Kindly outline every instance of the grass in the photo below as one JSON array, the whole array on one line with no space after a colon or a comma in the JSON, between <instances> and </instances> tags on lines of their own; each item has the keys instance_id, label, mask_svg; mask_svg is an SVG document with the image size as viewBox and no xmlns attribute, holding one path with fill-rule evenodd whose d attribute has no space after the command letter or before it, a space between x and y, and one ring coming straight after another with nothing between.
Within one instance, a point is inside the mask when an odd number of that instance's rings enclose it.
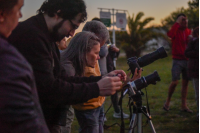
<instances>
[{"instance_id":1,"label":"grass","mask_svg":"<svg viewBox=\"0 0 200 133\"><path fill-rule=\"evenodd\" d=\"M179 83L172 97L170 107L170 111L168 112L164 111L162 108L167 96L168 90L169 85L171 81L171 69L172 61L171 56L166 57L168 58L160 59L144 67L143 68L142 76L146 76L150 74L156 70L158 73L161 79L156 85L148 85L147 89L148 99L153 124L157 133L199 133L199 124L196 120L197 109L195 99L193 86L191 81L189 82L189 86L187 100L187 104L190 109L194 111L192 114L183 112L180 111L181 101L181 84ZM112 116L114 111L112 106L106 115L107 121L104 123L107 125L111 125L115 123L121 124L120 119L116 119ZM117 69L121 69L128 73L128 66L125 57L119 57L117 61ZM116 125L104 131L106 133L120 133L120 126ZM128 114L130 114L127 106L128 102L128 94L123 99L123 111ZM72 133L78 133L79 126L77 121L75 117L72 127ZM106 97L105 105L104 106L106 111L111 103L110 97ZM150 133L152 132L148 123L143 129L143 133ZM128 128L129 124L129 120L127 118L125 121L125 128ZM146 93L143 99L143 106L146 106ZM146 118L143 114L143 124L145 124ZM145 93L144 89L141 90ZM129 131L124 131L127 132Z\"/></svg>"}]
</instances>

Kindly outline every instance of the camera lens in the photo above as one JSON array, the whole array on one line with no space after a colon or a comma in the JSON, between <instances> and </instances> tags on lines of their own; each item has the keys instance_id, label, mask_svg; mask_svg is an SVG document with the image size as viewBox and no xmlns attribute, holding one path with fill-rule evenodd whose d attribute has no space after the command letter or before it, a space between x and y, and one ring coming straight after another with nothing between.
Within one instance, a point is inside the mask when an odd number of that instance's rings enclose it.
<instances>
[{"instance_id":1,"label":"camera lens","mask_svg":"<svg viewBox=\"0 0 200 133\"><path fill-rule=\"evenodd\" d=\"M158 71L154 71L153 73L145 77L141 77L141 78L134 81L133 81L135 84L135 88L138 90L140 90L146 87L150 84L154 84L155 86L156 82L156 81L160 81L160 78L157 72Z\"/></svg>"},{"instance_id":2,"label":"camera lens","mask_svg":"<svg viewBox=\"0 0 200 133\"><path fill-rule=\"evenodd\" d=\"M162 58L167 57L167 54L164 48L165 47L160 47L160 48L153 52L139 58L138 59L138 63L140 67L146 66L147 65L153 62L158 59Z\"/></svg>"}]
</instances>

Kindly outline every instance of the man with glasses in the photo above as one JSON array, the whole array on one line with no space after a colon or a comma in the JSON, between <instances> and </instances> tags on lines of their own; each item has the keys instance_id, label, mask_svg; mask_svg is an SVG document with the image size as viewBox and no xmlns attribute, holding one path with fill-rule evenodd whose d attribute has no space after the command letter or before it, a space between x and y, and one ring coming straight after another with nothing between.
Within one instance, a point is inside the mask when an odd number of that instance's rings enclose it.
<instances>
[{"instance_id":1,"label":"man with glasses","mask_svg":"<svg viewBox=\"0 0 200 133\"><path fill-rule=\"evenodd\" d=\"M87 17L86 8L85 4L83 0L46 0L42 5L38 11L37 15L30 18L25 21L20 23L9 38L9 40L22 54L32 66L36 82L38 94L45 119L49 129L51 133L56 133L60 132L60 127L56 125L65 125L66 119L65 114L66 116L65 104L75 104L85 102L90 99L95 98L99 96L105 96L113 94L118 90L119 90L122 84L120 78L117 76L112 76L118 74L122 76L122 78L126 79L126 75L124 71L120 70L112 72L107 75L110 77L88 77L90 78L82 77L68 77L64 69L60 65L60 60L59 51L57 47L55 42L62 40L65 37L73 36L75 31L81 23L85 21Z\"/></svg>"}]
</instances>

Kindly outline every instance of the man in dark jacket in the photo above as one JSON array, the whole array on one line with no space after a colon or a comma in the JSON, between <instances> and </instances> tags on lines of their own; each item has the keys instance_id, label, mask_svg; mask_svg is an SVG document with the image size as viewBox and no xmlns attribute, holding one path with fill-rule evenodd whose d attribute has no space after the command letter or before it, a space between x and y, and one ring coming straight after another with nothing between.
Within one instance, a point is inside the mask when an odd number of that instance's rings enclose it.
<instances>
[{"instance_id":1,"label":"man in dark jacket","mask_svg":"<svg viewBox=\"0 0 200 133\"><path fill-rule=\"evenodd\" d=\"M39 102L38 96L32 69L30 65L22 55L10 44L7 41L8 36L9 36L18 23L18 19L22 16L21 12L21 8L24 4L24 0L0 0L0 60L0 132L3 133L50 133L46 125Z\"/></svg>"},{"instance_id":2,"label":"man in dark jacket","mask_svg":"<svg viewBox=\"0 0 200 133\"><path fill-rule=\"evenodd\" d=\"M109 73L110 77L104 77L106 78L98 77L81 78L77 77L68 77L65 73L64 69L60 66L60 62L59 51L55 43L57 41L59 41L65 37L73 36L74 33L81 23L85 21L87 16L85 3L81 0L48 0L50 1L45 1L41 7L38 11L38 15L34 16L19 24L10 37L9 40L22 54L28 61L32 65L36 82L39 97L40 101L47 124L51 132L59 132L59 127L55 127L55 125L65 125L65 120L67 119L61 116L67 112L61 107L67 104L74 104L87 101L92 98L98 97L99 95L104 96L114 94L118 90L122 84L120 78L112 75L120 73L122 77L126 78L125 72L120 70ZM62 122L60 118L64 118ZM79 84L73 84L75 83L81 83Z\"/></svg>"},{"instance_id":3,"label":"man in dark jacket","mask_svg":"<svg viewBox=\"0 0 200 133\"><path fill-rule=\"evenodd\" d=\"M197 120L199 120L199 27L196 27L193 32L193 36L190 41L189 40L188 46L185 51L185 56L189 58L188 64L187 68L188 66L188 70L187 72L188 76L192 79L195 92L195 97L197 105Z\"/></svg>"}]
</instances>

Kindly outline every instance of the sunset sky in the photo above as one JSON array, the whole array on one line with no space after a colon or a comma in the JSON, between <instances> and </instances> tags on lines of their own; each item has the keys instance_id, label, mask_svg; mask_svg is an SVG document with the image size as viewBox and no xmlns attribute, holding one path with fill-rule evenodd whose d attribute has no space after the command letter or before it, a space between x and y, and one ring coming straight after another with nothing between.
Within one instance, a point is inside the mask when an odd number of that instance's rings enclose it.
<instances>
[{"instance_id":1,"label":"sunset sky","mask_svg":"<svg viewBox=\"0 0 200 133\"><path fill-rule=\"evenodd\" d=\"M97 8L106 8L113 9L111 8L118 9L127 10L130 15L135 14L136 14L141 11L145 14L143 18L150 17L154 17L154 19L151 23L151 25L154 24L158 25L161 24L161 20L165 18L166 16L170 15L170 13L181 7L187 8L188 6L187 2L190 0L84 0L86 4L87 8L88 17L87 21L91 21L90 20L95 17L99 17L99 11L101 11ZM19 20L21 21L25 20L30 17L36 14L37 9L39 9L42 4L44 0L24 0L24 5L22 9L22 11L23 17ZM81 31L84 24L81 24L80 28L75 32L77 32Z\"/></svg>"}]
</instances>

